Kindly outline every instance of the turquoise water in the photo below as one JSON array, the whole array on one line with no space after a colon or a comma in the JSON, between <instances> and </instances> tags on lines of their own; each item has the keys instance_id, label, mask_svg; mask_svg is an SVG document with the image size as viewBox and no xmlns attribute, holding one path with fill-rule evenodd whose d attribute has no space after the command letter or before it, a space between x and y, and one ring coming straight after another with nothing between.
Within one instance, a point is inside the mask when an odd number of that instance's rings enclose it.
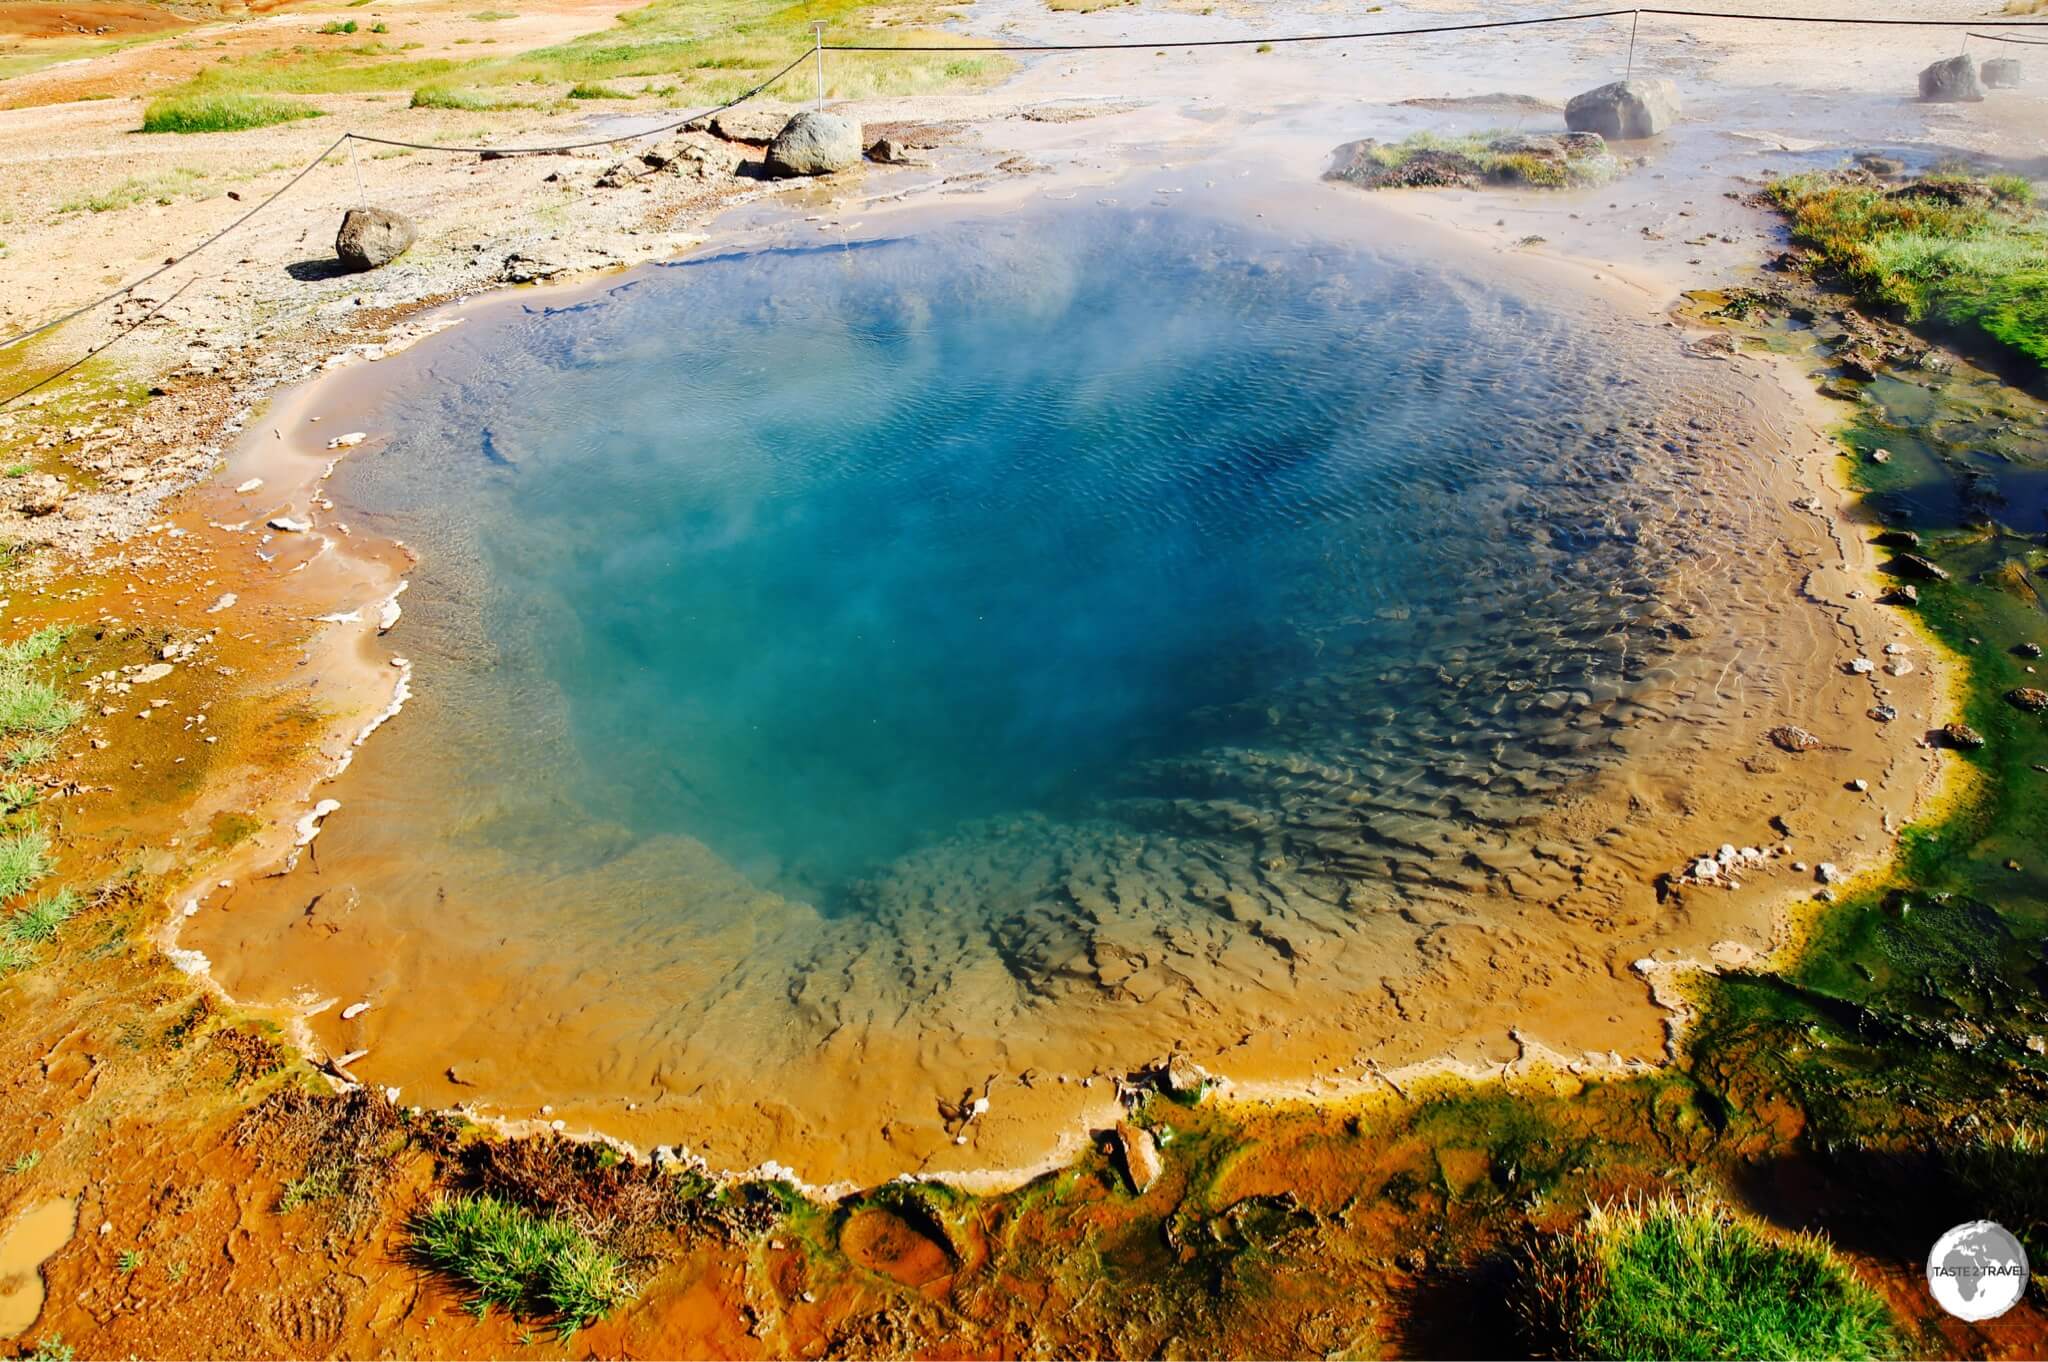
<instances>
[{"instance_id":1,"label":"turquoise water","mask_svg":"<svg viewBox=\"0 0 2048 1362\"><path fill-rule=\"evenodd\" d=\"M1438 267L1186 211L1095 205L811 249L729 254L645 271L583 303L476 322L446 336L376 418L390 446L346 464L335 486L353 515L422 552L403 639L420 667L421 699L389 741L410 744L447 798L409 807L437 833L552 871L619 858L648 838L694 838L750 882L842 915L977 890L1007 901L1052 898L1074 842L1146 838L1177 877L1280 874L1455 886L1472 873L1468 847L1609 757L1616 708L1665 646L1663 501L1652 462L1700 445L1668 401L1671 376L1579 315ZM649 895L655 911L690 912L681 885Z\"/></svg>"}]
</instances>

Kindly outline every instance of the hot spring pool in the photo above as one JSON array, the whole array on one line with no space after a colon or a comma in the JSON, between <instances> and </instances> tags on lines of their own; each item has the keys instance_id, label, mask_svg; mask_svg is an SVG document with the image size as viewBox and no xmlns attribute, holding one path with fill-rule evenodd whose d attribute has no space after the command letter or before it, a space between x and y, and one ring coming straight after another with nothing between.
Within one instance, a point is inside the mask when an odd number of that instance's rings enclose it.
<instances>
[{"instance_id":1,"label":"hot spring pool","mask_svg":"<svg viewBox=\"0 0 2048 1362\"><path fill-rule=\"evenodd\" d=\"M291 945L305 890L280 891L279 928L241 906L237 951L326 995L380 999L345 1041L404 1069L419 1099L718 1107L757 1124L738 1146L757 1152L820 1124L827 1072L858 1076L882 1102L1078 1050L1105 1064L1174 1030L1227 1036L1376 999L1460 925L1522 912L1564 877L1531 822L1670 727L1682 679L1723 666L1687 643L1716 571L1759 511L1744 488L1736 389L1653 326L1470 267L1196 209L1074 202L801 249L734 251L641 270L574 303L496 309L396 361L379 410L348 416L389 439L343 462L331 488L353 530L400 538L420 556L397 635L418 669L413 705L362 752L319 848L322 883L349 893L351 951Z\"/></svg>"}]
</instances>

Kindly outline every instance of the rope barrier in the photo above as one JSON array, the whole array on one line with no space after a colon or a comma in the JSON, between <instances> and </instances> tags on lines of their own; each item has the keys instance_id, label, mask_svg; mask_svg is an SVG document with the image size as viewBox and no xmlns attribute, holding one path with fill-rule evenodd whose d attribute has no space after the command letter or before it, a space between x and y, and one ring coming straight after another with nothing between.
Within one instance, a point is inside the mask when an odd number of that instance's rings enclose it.
<instances>
[{"instance_id":1,"label":"rope barrier","mask_svg":"<svg viewBox=\"0 0 2048 1362\"><path fill-rule=\"evenodd\" d=\"M129 294L201 253L263 211L301 181L345 143L362 142L433 152L506 156L554 154L600 146L614 145L654 136L718 114L754 97L790 72L811 54L808 50L792 62L738 96L718 106L655 127L613 137L547 147L510 148L413 143L352 132L342 134L269 196L183 254L170 258L162 266L90 302L28 330L0 341L0 351L10 348ZM0 401L1 408L34 389L26 389ZM360 171L357 166L358 197L362 197Z\"/></svg>"},{"instance_id":2,"label":"rope barrier","mask_svg":"<svg viewBox=\"0 0 2048 1362\"><path fill-rule=\"evenodd\" d=\"M572 143L538 147L470 146L420 143L351 132L344 136L361 142L422 151L490 155L496 157L560 154L603 146L615 145L665 133L716 115L752 98L776 83L813 54L813 49L805 49L799 56L759 83L725 103L657 126L627 134Z\"/></svg>"},{"instance_id":3,"label":"rope barrier","mask_svg":"<svg viewBox=\"0 0 2048 1362\"><path fill-rule=\"evenodd\" d=\"M182 255L171 258L155 270L81 307L0 342L0 351L9 348L128 294L203 251L253 217L298 183L346 141L351 134L344 134L324 150L281 187L249 210Z\"/></svg>"},{"instance_id":4,"label":"rope barrier","mask_svg":"<svg viewBox=\"0 0 2048 1362\"><path fill-rule=\"evenodd\" d=\"M1965 35L1967 39L1977 39L2025 45L2037 45L2048 46L2048 39L1970 32Z\"/></svg>"},{"instance_id":5,"label":"rope barrier","mask_svg":"<svg viewBox=\"0 0 2048 1362\"><path fill-rule=\"evenodd\" d=\"M1786 15L1633 6L1626 8L1528 18L1336 33L1177 41L1128 41L1062 44L1003 43L958 45L825 44L822 50L844 52L1061 52L1108 50L1158 50L1363 40L1470 32L1638 15L1809 24L1835 24L1955 28L1987 23L1981 19L1959 20ZM2048 28L2048 21L1991 22L1988 27Z\"/></svg>"}]
</instances>

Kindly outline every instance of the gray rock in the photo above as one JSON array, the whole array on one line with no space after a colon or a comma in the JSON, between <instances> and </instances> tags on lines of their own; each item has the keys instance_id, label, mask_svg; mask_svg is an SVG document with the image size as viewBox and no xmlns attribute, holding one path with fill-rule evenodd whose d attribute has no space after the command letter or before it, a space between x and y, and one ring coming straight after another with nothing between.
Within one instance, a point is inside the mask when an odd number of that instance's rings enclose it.
<instances>
[{"instance_id":1,"label":"gray rock","mask_svg":"<svg viewBox=\"0 0 2048 1362\"><path fill-rule=\"evenodd\" d=\"M1566 126L1574 132L1594 132L1609 140L1632 140L1652 137L1666 131L1680 114L1680 100L1674 83L1667 79L1617 81L1573 97L1566 106Z\"/></svg>"},{"instance_id":2,"label":"gray rock","mask_svg":"<svg viewBox=\"0 0 2048 1362\"><path fill-rule=\"evenodd\" d=\"M770 144L789 122L794 111L786 107L753 106L723 111L709 119L708 128L712 134L726 141L754 145Z\"/></svg>"},{"instance_id":3,"label":"gray rock","mask_svg":"<svg viewBox=\"0 0 2048 1362\"><path fill-rule=\"evenodd\" d=\"M1986 88L2020 88L2026 83L2023 65L2019 60L2012 58L1994 58L1983 63L1980 74L1982 83Z\"/></svg>"},{"instance_id":4,"label":"gray rock","mask_svg":"<svg viewBox=\"0 0 2048 1362\"><path fill-rule=\"evenodd\" d=\"M350 271L360 272L378 268L399 256L416 241L416 229L410 219L399 213L379 208L356 208L346 213L335 241L336 255Z\"/></svg>"},{"instance_id":5,"label":"gray rock","mask_svg":"<svg viewBox=\"0 0 2048 1362\"><path fill-rule=\"evenodd\" d=\"M1986 98L1975 59L1965 54L1932 63L1920 72L1919 79L1920 99L1931 102L1978 102Z\"/></svg>"},{"instance_id":6,"label":"gray rock","mask_svg":"<svg viewBox=\"0 0 2048 1362\"><path fill-rule=\"evenodd\" d=\"M907 149L901 142L885 137L876 140L867 150L866 154L869 159L879 163L892 164L905 164L913 160Z\"/></svg>"},{"instance_id":7,"label":"gray rock","mask_svg":"<svg viewBox=\"0 0 2048 1362\"><path fill-rule=\"evenodd\" d=\"M860 124L836 115L812 111L802 111L793 116L769 145L765 160L769 173L786 176L812 176L837 172L858 164L863 154Z\"/></svg>"}]
</instances>

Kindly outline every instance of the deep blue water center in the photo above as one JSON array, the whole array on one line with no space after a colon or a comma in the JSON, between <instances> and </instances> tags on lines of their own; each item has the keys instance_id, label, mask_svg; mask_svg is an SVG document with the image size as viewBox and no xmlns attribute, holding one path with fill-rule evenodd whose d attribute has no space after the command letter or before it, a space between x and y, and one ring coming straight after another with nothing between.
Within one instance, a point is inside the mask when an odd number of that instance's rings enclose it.
<instances>
[{"instance_id":1,"label":"deep blue water center","mask_svg":"<svg viewBox=\"0 0 2048 1362\"><path fill-rule=\"evenodd\" d=\"M1574 639L1600 633L1570 577L1630 537L1583 490L1610 477L1578 412L1559 410L1559 388L1610 382L1573 322L1496 288L1356 248L1307 244L1187 211L1073 206L1020 220L971 220L858 243L721 256L647 271L585 303L460 327L392 400L393 444L344 473L344 499L423 551L421 664L426 687L445 686L442 725L477 779L549 783L549 800L507 799L526 818L696 838L755 882L832 906L906 856L1009 815L1160 823L1184 796L1260 805L1235 754L1255 748L1407 782L1391 738L1398 715L1430 710L1427 649L1496 639L1492 665L1592 684ZM480 835L527 842L560 831L500 823ZM530 744L543 759L524 764L486 749Z\"/></svg>"}]
</instances>

